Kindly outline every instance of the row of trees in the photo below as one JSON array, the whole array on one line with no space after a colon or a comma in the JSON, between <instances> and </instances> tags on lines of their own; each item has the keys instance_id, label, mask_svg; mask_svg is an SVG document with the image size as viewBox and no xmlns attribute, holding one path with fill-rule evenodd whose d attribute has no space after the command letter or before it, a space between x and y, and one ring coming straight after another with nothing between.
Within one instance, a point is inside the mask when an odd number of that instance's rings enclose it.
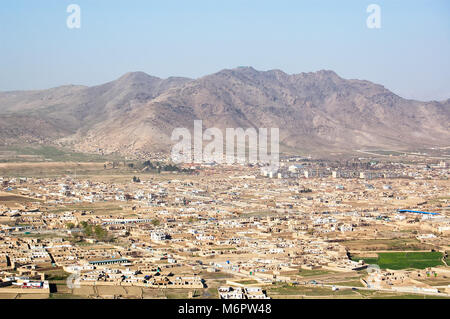
<instances>
[{"instance_id":1,"label":"row of trees","mask_svg":"<svg viewBox=\"0 0 450 319\"><path fill-rule=\"evenodd\" d=\"M113 239L106 229L105 229L100 225L94 225L89 223L85 221L81 221L79 225L82 231L83 236L90 237L92 237L100 241L112 241ZM71 223L67 223L66 226L69 230L75 228L75 224Z\"/></svg>"},{"instance_id":2,"label":"row of trees","mask_svg":"<svg viewBox=\"0 0 450 319\"><path fill-rule=\"evenodd\" d=\"M83 220L80 224L82 228L84 234L88 237L93 237L97 239L98 240L103 241L111 239L108 233L108 231L99 225L93 225Z\"/></svg>"},{"instance_id":3,"label":"row of trees","mask_svg":"<svg viewBox=\"0 0 450 319\"><path fill-rule=\"evenodd\" d=\"M144 168L146 168L156 170L159 172L164 171L180 171L180 168L175 165L171 164L162 164L159 162L158 162L155 164L154 165L151 161L147 160L142 164Z\"/></svg>"}]
</instances>

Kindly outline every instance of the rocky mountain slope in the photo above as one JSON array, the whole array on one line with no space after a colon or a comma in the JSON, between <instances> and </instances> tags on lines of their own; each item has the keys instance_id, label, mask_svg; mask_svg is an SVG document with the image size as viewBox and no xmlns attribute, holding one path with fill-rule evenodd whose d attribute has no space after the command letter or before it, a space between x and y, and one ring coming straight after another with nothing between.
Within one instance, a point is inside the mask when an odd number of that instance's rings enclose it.
<instances>
[{"instance_id":1,"label":"rocky mountain slope","mask_svg":"<svg viewBox=\"0 0 450 319\"><path fill-rule=\"evenodd\" d=\"M112 82L93 87L77 86L66 86L40 91L20 91L0 93L0 142L7 143L22 141L29 143L39 142L67 145L76 150L92 152L102 148L106 152L119 152L130 155L136 152L169 151L173 143L170 139L172 130L177 127L192 128L194 119L203 119L203 127L234 128L239 127L269 128L276 127L280 128L281 149L303 152L324 153L337 151L350 152L359 149L407 149L438 146L448 146L450 142L450 99L445 101L423 102L403 99L381 86L367 81L343 79L332 71L322 71L289 75L279 70L259 71L249 67L224 70L198 79L174 78L160 79L141 72L129 73Z\"/></svg>"}]
</instances>

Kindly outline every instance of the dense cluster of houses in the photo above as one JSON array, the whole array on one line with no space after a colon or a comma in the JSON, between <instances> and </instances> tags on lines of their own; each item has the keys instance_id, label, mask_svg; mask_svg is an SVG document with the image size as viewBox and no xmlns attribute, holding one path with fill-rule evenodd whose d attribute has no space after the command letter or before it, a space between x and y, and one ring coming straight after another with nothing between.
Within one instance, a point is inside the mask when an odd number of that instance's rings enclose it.
<instances>
[{"instance_id":1,"label":"dense cluster of houses","mask_svg":"<svg viewBox=\"0 0 450 319\"><path fill-rule=\"evenodd\" d=\"M355 239L376 238L378 234L401 229L416 230L418 240L439 246L450 232L450 219L448 213L448 170L442 167L401 165L390 169L388 176L383 167L378 170L350 174L348 167L344 170L322 166L312 167L310 163L297 164L285 163L276 173L252 166L209 166L201 168L198 175L173 176L147 175L134 182L102 182L67 176L56 178L0 178L0 192L28 200L0 202L0 271L12 271L25 266L41 269L61 266L66 272L78 274L82 285L110 284L152 287L176 287L199 288L205 287L205 280L198 275L202 271L226 273L250 278L262 283L277 281L293 282L298 280L298 269L321 269L345 272L361 269L364 265L349 258L347 249L339 241ZM254 290L225 288L219 289L221 298L263 298L264 294ZM86 232L86 224L97 226L109 236L104 238ZM426 211L431 214L417 214L414 210Z\"/></svg>"}]
</instances>

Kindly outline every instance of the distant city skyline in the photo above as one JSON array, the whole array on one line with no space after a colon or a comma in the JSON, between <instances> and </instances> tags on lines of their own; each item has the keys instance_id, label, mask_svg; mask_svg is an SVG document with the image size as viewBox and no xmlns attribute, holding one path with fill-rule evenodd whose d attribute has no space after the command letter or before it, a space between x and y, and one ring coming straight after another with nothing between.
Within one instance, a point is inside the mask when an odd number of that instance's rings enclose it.
<instances>
[{"instance_id":1,"label":"distant city skyline","mask_svg":"<svg viewBox=\"0 0 450 319\"><path fill-rule=\"evenodd\" d=\"M127 72L140 71L163 78L178 76L196 78L225 69L245 65L260 70L279 69L290 74L326 69L335 71L341 78L362 79L380 84L402 97L421 100L444 100L450 98L450 4L447 0L426 1L402 1L352 0L341 2L328 0L316 1L242 1L234 0L215 2L205 0L183 1L148 1L138 0L130 2L101 0L39 1L14 0L3 3L0 10L0 35L2 42L0 53L0 91L43 89L71 84L92 86L114 80ZM377 4L381 9L381 29L369 29L365 23L369 15L366 10L370 4ZM71 4L77 4L81 9L81 28L69 29L65 23L69 15L66 8Z\"/></svg>"}]
</instances>

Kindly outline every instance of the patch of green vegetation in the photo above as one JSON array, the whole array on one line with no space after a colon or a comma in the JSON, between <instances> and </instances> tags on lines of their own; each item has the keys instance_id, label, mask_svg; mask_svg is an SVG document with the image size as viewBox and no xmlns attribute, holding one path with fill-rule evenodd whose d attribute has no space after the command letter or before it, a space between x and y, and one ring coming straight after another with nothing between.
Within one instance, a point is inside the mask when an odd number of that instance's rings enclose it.
<instances>
[{"instance_id":1,"label":"patch of green vegetation","mask_svg":"<svg viewBox=\"0 0 450 319\"><path fill-rule=\"evenodd\" d=\"M371 258L357 257L359 256L352 257L352 260L358 261L359 260L364 260L366 264L377 264L380 268L385 269L391 269L396 270L412 268L421 269L438 266L443 264L442 261L443 254L440 252L395 252L391 253L378 253L378 258Z\"/></svg>"},{"instance_id":2,"label":"patch of green vegetation","mask_svg":"<svg viewBox=\"0 0 450 319\"><path fill-rule=\"evenodd\" d=\"M155 226L161 225L160 224L160 220L158 219L153 219L151 222L152 225Z\"/></svg>"},{"instance_id":3,"label":"patch of green vegetation","mask_svg":"<svg viewBox=\"0 0 450 319\"><path fill-rule=\"evenodd\" d=\"M170 164L164 164L159 162L153 163L151 161L147 160L146 162L134 164L133 162L131 167L136 167L141 169L145 169L156 173L167 172L177 172L188 173L192 173L192 171L188 169L182 169L175 165L168 163Z\"/></svg>"},{"instance_id":4,"label":"patch of green vegetation","mask_svg":"<svg viewBox=\"0 0 450 319\"><path fill-rule=\"evenodd\" d=\"M83 230L83 233L88 237L95 237L97 240L102 241L111 241L112 239L110 235L109 236L108 231L99 225L93 225L88 223L84 221L83 220L80 224Z\"/></svg>"},{"instance_id":5,"label":"patch of green vegetation","mask_svg":"<svg viewBox=\"0 0 450 319\"><path fill-rule=\"evenodd\" d=\"M66 280L70 275L70 273L68 273L61 269L56 269L58 270L53 270L45 271L46 279L47 280L53 281L57 281Z\"/></svg>"},{"instance_id":6,"label":"patch of green vegetation","mask_svg":"<svg viewBox=\"0 0 450 319\"><path fill-rule=\"evenodd\" d=\"M70 222L65 224L66 228L71 229L73 229L75 226L75 224Z\"/></svg>"}]
</instances>

